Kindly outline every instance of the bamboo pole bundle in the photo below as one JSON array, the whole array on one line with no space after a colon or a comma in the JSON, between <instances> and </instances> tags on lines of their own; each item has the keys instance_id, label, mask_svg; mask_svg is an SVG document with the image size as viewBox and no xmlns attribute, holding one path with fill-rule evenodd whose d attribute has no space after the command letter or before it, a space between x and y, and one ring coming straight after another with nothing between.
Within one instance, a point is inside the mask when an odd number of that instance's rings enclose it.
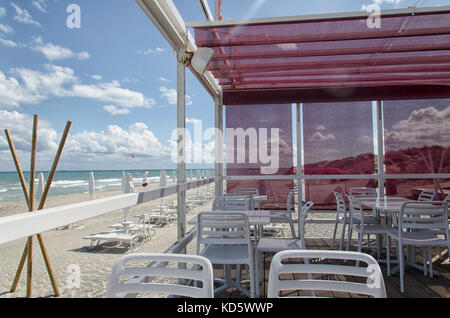
<instances>
[{"instance_id":1,"label":"bamboo pole bundle","mask_svg":"<svg viewBox=\"0 0 450 318\"><path fill-rule=\"evenodd\" d=\"M34 115L33 126L31 152L29 189L27 187L14 144L12 140L11 135L8 129L5 130L5 134L20 181L27 205L31 213L35 210L34 199L34 189L36 166L37 138L38 122L38 115ZM21 258L18 267L11 289L12 294L16 291L18 283L26 261L27 259L27 297L32 297L32 265L33 237L29 237ZM44 190L39 203L38 210L42 210L44 207L61 155L72 123L68 121L65 128L48 177L45 186ZM42 234L37 234L38 243L45 262L46 267L53 289L55 296L60 296L60 293L45 245Z\"/></svg>"}]
</instances>

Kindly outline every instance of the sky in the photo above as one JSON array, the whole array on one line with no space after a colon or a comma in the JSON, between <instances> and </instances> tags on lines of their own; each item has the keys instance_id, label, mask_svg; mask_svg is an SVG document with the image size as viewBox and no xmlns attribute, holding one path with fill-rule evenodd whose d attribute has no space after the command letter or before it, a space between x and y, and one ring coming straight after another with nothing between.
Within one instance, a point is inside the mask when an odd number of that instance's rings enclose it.
<instances>
[{"instance_id":1,"label":"sky","mask_svg":"<svg viewBox=\"0 0 450 318\"><path fill-rule=\"evenodd\" d=\"M23 168L28 171L33 113L39 115L38 170L49 170L66 122L71 121L72 125L59 168L65 170L134 169L155 169L176 167L170 158L174 146L172 133L176 126L176 56L161 34L133 0L0 0L0 171L13 171L14 167L3 130L9 128ZM223 0L223 19L233 19L355 11L360 11L375 1L384 9L408 7L414 4L416 0L321 0L311 1L289 0ZM214 126L214 102L191 73L187 70L187 127L193 131L194 123L201 121L204 129ZM186 23L204 20L198 0L173 0ZM80 28L69 28L67 22L73 11L67 11L72 3L80 7ZM448 5L448 1L427 0L425 6ZM204 147L211 150L213 142L205 142ZM213 9L214 0L208 2Z\"/></svg>"}]
</instances>

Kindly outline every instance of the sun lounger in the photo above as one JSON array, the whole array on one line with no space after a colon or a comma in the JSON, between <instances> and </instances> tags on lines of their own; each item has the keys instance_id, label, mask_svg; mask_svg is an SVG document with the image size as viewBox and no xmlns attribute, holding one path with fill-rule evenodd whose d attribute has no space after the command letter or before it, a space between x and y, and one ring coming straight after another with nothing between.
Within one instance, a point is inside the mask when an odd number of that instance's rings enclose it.
<instances>
[{"instance_id":1,"label":"sun lounger","mask_svg":"<svg viewBox=\"0 0 450 318\"><path fill-rule=\"evenodd\" d=\"M89 249L91 249L99 245L101 241L110 241L124 243L128 244L133 252L134 252L134 245L137 245L137 241L138 235L134 234L126 233L122 231L113 231L111 232L105 232L94 234L89 235L84 237L84 239L88 239L92 241L91 242ZM96 242L97 242L96 246L94 246L95 241Z\"/></svg>"},{"instance_id":2,"label":"sun lounger","mask_svg":"<svg viewBox=\"0 0 450 318\"><path fill-rule=\"evenodd\" d=\"M141 233L144 237L144 239L148 238L152 238L151 234L149 233L152 231L155 237L156 235L156 231L155 233L154 225L150 224L142 223L132 223L127 226L127 231L130 233L136 234L137 233ZM124 228L122 223L117 223L112 225L109 227L117 230L124 231Z\"/></svg>"}]
</instances>

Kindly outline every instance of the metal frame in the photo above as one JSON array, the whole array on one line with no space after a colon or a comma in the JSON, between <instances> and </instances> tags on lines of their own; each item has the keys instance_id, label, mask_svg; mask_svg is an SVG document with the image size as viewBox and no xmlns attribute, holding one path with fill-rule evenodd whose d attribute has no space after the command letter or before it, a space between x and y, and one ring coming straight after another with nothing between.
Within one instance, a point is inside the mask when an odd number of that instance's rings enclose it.
<instances>
[{"instance_id":1,"label":"metal frame","mask_svg":"<svg viewBox=\"0 0 450 318\"><path fill-rule=\"evenodd\" d=\"M359 11L357 12L334 13L328 14L300 15L298 16L274 17L264 18L258 18L240 19L220 21L200 22L196 22L186 23L186 27L191 28L223 27L229 26L262 24L279 23L284 23L306 21L331 20L366 18L371 14L365 11ZM381 15L384 16L392 16L409 14L414 15L432 13L450 12L450 6L435 6L433 7L412 7L401 9L382 10Z\"/></svg>"}]
</instances>

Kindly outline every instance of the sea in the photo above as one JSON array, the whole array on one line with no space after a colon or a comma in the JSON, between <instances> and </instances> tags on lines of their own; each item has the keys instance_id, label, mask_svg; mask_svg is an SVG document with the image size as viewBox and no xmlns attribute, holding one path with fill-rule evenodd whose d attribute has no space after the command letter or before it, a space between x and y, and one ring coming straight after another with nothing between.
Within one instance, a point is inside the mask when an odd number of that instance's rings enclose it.
<instances>
[{"instance_id":1,"label":"sea","mask_svg":"<svg viewBox=\"0 0 450 318\"><path fill-rule=\"evenodd\" d=\"M54 196L89 193L89 178L90 172L94 173L95 192L114 190L121 190L122 180L122 170L104 170L104 171L57 171L54 176L48 196ZM7 202L23 200L24 196L17 172L0 172L0 202ZM133 175L133 181L136 186L142 184L144 180L144 173L147 172L147 184L158 183L160 180L161 170L126 170L125 173ZM214 175L214 170L202 169L187 169L187 176L188 180L195 179L200 176ZM176 177L176 169L164 169L166 173L168 183L173 182ZM35 191L37 192L38 175L39 171L37 171L35 181ZM42 171L45 180L47 180L49 171ZM26 171L24 174L28 186L29 178L28 173Z\"/></svg>"}]
</instances>

